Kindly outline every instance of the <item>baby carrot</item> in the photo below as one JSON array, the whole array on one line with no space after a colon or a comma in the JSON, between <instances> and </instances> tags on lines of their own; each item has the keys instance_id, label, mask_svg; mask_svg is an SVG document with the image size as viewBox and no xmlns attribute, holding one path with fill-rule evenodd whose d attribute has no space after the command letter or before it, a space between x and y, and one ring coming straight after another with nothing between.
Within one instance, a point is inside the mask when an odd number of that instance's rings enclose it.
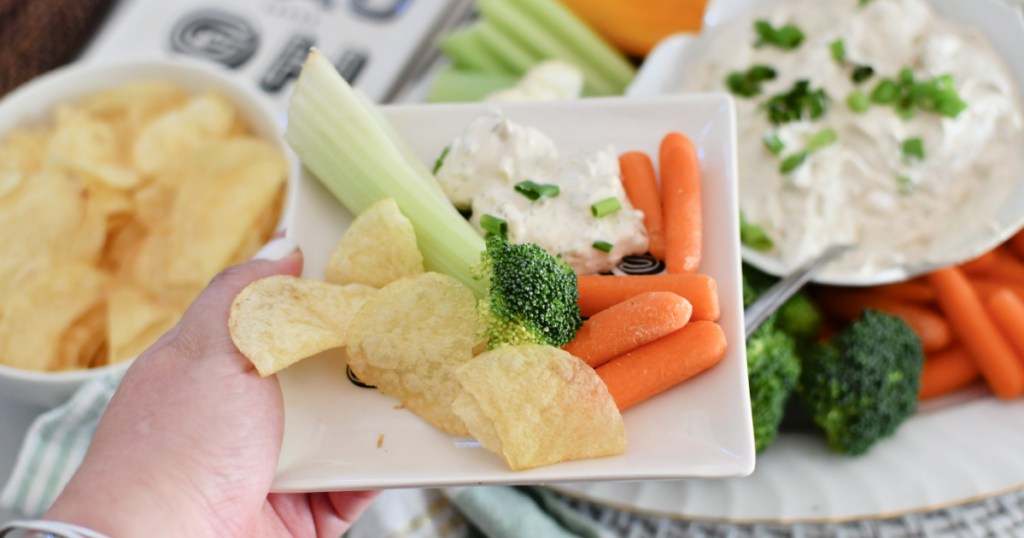
<instances>
[{"instance_id":1,"label":"baby carrot","mask_svg":"<svg viewBox=\"0 0 1024 538\"><path fill-rule=\"evenodd\" d=\"M1003 288L990 296L986 302L988 310L996 324L1016 351L1018 359L1024 362L1024 303L1011 289Z\"/></svg>"},{"instance_id":2,"label":"baby carrot","mask_svg":"<svg viewBox=\"0 0 1024 538\"><path fill-rule=\"evenodd\" d=\"M626 276L604 275L582 275L578 276L579 305L582 316L590 316L641 293L652 291L670 291L687 299L692 305L692 319L709 320L717 320L720 315L720 306L716 281L711 277L700 274L661 274L657 275L630 275Z\"/></svg>"},{"instance_id":3,"label":"baby carrot","mask_svg":"<svg viewBox=\"0 0 1024 538\"><path fill-rule=\"evenodd\" d=\"M991 269L996 263L997 255L995 250L991 250L984 253L979 256L961 264L960 267L964 272L970 275L981 274Z\"/></svg>"},{"instance_id":4,"label":"baby carrot","mask_svg":"<svg viewBox=\"0 0 1024 538\"><path fill-rule=\"evenodd\" d=\"M820 290L816 296L821 306L828 312L847 321L859 318L865 309L878 310L902 318L918 336L925 351L938 351L948 346L953 341L953 334L947 321L937 313L926 307L889 297L875 292L873 288L861 290L834 288L825 288Z\"/></svg>"},{"instance_id":5,"label":"baby carrot","mask_svg":"<svg viewBox=\"0 0 1024 538\"><path fill-rule=\"evenodd\" d=\"M924 282L917 280L907 281L889 284L874 286L872 290L882 295L896 299L921 304L926 304L934 302L935 298L934 291Z\"/></svg>"},{"instance_id":6,"label":"baby carrot","mask_svg":"<svg viewBox=\"0 0 1024 538\"><path fill-rule=\"evenodd\" d=\"M995 279L975 277L970 279L972 285L983 301L986 301L995 293L1003 289L1009 289L1020 298L1024 301L1024 283Z\"/></svg>"},{"instance_id":7,"label":"baby carrot","mask_svg":"<svg viewBox=\"0 0 1024 538\"><path fill-rule=\"evenodd\" d=\"M700 264L702 252L702 223L700 163L694 145L685 135L673 131L663 138L659 151L660 174L662 186L666 268L669 273L691 273L696 272Z\"/></svg>"},{"instance_id":8,"label":"baby carrot","mask_svg":"<svg viewBox=\"0 0 1024 538\"><path fill-rule=\"evenodd\" d=\"M633 297L599 312L586 320L576 335L575 339L565 346L564 350L581 359L593 368L598 367L615 357L673 332L686 325L692 313L692 305L684 298L672 292L646 292Z\"/></svg>"},{"instance_id":9,"label":"baby carrot","mask_svg":"<svg viewBox=\"0 0 1024 538\"><path fill-rule=\"evenodd\" d=\"M1007 399L1019 396L1024 390L1024 368L1011 347L990 318L977 294L962 271L956 267L949 267L927 274L927 280L935 291L940 308L945 314L957 337L975 361L987 383L998 398Z\"/></svg>"},{"instance_id":10,"label":"baby carrot","mask_svg":"<svg viewBox=\"0 0 1024 538\"><path fill-rule=\"evenodd\" d=\"M644 216L643 222L649 238L649 251L656 259L663 260L665 255L665 248L663 224L662 203L654 168L650 158L645 153L637 151L631 151L620 155L619 162L623 186L632 205L643 212Z\"/></svg>"},{"instance_id":11,"label":"baby carrot","mask_svg":"<svg viewBox=\"0 0 1024 538\"><path fill-rule=\"evenodd\" d=\"M620 411L626 409L674 386L714 366L725 356L727 345L724 333L716 323L708 321L693 321L674 333L633 350L616 358L596 369L596 373L603 380Z\"/></svg>"},{"instance_id":12,"label":"baby carrot","mask_svg":"<svg viewBox=\"0 0 1024 538\"><path fill-rule=\"evenodd\" d=\"M1024 258L1024 230L1020 230L1006 242L1008 246L1018 257Z\"/></svg>"},{"instance_id":13,"label":"baby carrot","mask_svg":"<svg viewBox=\"0 0 1024 538\"><path fill-rule=\"evenodd\" d=\"M1014 254L1007 250L1002 248L998 248L992 252L993 261L989 267L975 271L971 276L979 276L987 278L993 278L1017 282L1024 283L1024 262L1020 261Z\"/></svg>"},{"instance_id":14,"label":"baby carrot","mask_svg":"<svg viewBox=\"0 0 1024 538\"><path fill-rule=\"evenodd\" d=\"M977 365L968 352L962 346L955 346L939 353L927 356L921 373L921 385L918 398L924 400L948 394L967 386L979 378L980 372Z\"/></svg>"}]
</instances>

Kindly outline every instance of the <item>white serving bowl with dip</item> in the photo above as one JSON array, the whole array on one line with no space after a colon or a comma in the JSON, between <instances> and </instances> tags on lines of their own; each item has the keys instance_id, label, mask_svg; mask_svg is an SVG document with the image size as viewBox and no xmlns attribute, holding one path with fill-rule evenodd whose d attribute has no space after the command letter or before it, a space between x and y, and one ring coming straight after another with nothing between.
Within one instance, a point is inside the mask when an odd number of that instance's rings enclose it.
<instances>
[{"instance_id":1,"label":"white serving bowl with dip","mask_svg":"<svg viewBox=\"0 0 1024 538\"><path fill-rule=\"evenodd\" d=\"M993 248L1024 225L1024 135L1019 130L1013 138L995 138L990 143L1002 145L1002 155L1008 155L1004 166L988 167L993 178L1001 175L998 188L966 176L956 203L947 203L942 211L912 219L900 213L881 214L859 239L865 248L849 253L819 273L815 282L843 285L870 285L904 280L938 267L965 261ZM729 63L723 51L732 50L719 40L738 28L733 22L752 20L751 12L770 19L775 9L796 4L804 0L719 0L709 7L705 30L700 36L680 35L666 40L651 53L630 89L631 96L652 95L694 90L696 77L706 76L699 66L716 56ZM1020 14L991 0L967 3L954 0L929 0L929 4L939 16L961 28L982 35L1000 58L1009 80L1015 85L1017 115L1024 106L1024 64L1017 56L1024 48ZM771 157L760 145L761 128L746 128L749 143L740 142L741 207L761 209L774 203L772 188L759 188L766 182L783 180L775 169L761 164L757 150ZM850 242L851 235L820 219L802 229L799 221L780 210L792 210L793 204L782 206L782 199L773 212L789 226L790 242L804 241L803 261L825 247L830 237L838 243ZM825 25L814 28L808 23L804 48L813 47L816 60L793 66L794 53L778 52L775 57L781 80L795 71L810 74L835 68L824 40L839 31ZM795 255L783 256L778 249L764 253L744 246L743 259L771 273L782 276L799 264ZM867 145L869 152L888 144L895 148L886 158L899 159L899 142L915 130L897 119L870 136L885 135L893 139ZM875 64L879 71L861 87L869 93L881 76L896 77L894 61L882 54L883 46L865 62ZM845 101L847 88L828 80L814 84L827 87L834 115L847 113ZM831 201L849 219L865 218L865 201L849 198ZM909 225L936 231L915 244L891 240ZM969 71L980 55L966 51L946 53L960 71ZM922 136L927 144L934 142L936 130L966 127L934 117ZM752 103L761 102L779 90L777 86L754 99L736 97L738 116L755 110ZM879 261L879 252L870 261L863 257L872 242L890 245L891 261ZM943 168L938 149L926 146L928 153L921 167L941 172ZM843 167L805 166L800 181L815 182L809 173L830 172ZM743 31L741 40L734 45L738 55L746 55L752 47ZM866 121L892 113L877 104L863 117ZM877 0L883 7L916 6L917 2ZM765 60L764 47L747 60L752 64ZM831 3L822 5L822 11L846 12ZM886 36L904 32L902 19ZM883 174L882 181L896 180L897 172ZM929 195L941 196L950 190L937 190ZM869 27L883 34L875 20ZM820 180L843 180L838 174ZM863 161L881 160L877 153ZM786 18L777 16L773 22L778 25ZM816 22L828 23L828 13ZM742 116L739 136L745 136ZM724 79L717 84L719 90L725 90ZM919 112L914 122L928 116ZM743 184L749 185L745 202ZM857 39L846 39L848 48ZM954 158L947 149L943 158ZM825 199L827 192L814 193ZM890 45L901 51L901 43ZM924 129L918 126L916 136Z\"/></svg>"},{"instance_id":2,"label":"white serving bowl with dip","mask_svg":"<svg viewBox=\"0 0 1024 538\"><path fill-rule=\"evenodd\" d=\"M253 85L220 67L192 60L153 59L111 62L95 61L71 64L38 77L15 89L0 100L0 139L10 131L24 124L50 121L55 106L60 103L76 101L98 92L132 82L153 80L170 82L188 92L215 90L226 98L246 121L253 133L269 141L288 158L288 174L284 203L278 223L278 228L290 221L300 165L282 140L285 115ZM55 372L26 370L0 364L0 398L48 407L62 403L80 386L87 381L125 370L131 364L129 360L103 367Z\"/></svg>"}]
</instances>

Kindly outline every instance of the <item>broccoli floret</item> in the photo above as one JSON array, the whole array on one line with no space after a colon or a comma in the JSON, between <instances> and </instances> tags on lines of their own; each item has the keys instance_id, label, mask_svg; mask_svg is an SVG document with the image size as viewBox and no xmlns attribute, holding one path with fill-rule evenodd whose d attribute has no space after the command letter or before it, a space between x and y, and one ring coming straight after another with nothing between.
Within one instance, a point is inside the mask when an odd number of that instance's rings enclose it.
<instances>
[{"instance_id":1,"label":"broccoli floret","mask_svg":"<svg viewBox=\"0 0 1024 538\"><path fill-rule=\"evenodd\" d=\"M777 323L780 329L788 334L793 336L799 340L815 338L820 332L823 322L823 317L819 308L805 292L801 291L795 294L780 307L777 314Z\"/></svg>"},{"instance_id":2,"label":"broccoli floret","mask_svg":"<svg viewBox=\"0 0 1024 538\"><path fill-rule=\"evenodd\" d=\"M486 249L477 268L477 275L490 281L488 294L480 300L480 311L486 322L486 334L489 338L488 347L492 349L504 345L535 343L561 347L571 341L582 324L578 301L577 275L568 264L552 256L539 246L532 244L511 244L501 235L492 235L486 239Z\"/></svg>"},{"instance_id":3,"label":"broccoli floret","mask_svg":"<svg viewBox=\"0 0 1024 538\"><path fill-rule=\"evenodd\" d=\"M800 291L795 294L780 307L776 315L778 328L799 340L813 339L820 331L823 321L823 316L820 310L807 293ZM778 279L745 263L742 268L743 278L743 295L744 307L750 306L757 298L778 281Z\"/></svg>"},{"instance_id":4,"label":"broccoli floret","mask_svg":"<svg viewBox=\"0 0 1024 538\"><path fill-rule=\"evenodd\" d=\"M786 404L794 390L801 372L801 364L796 352L795 340L776 326L772 318L763 324L747 339L746 346L750 396L752 405L755 445L756 451L760 452L771 444L775 439L786 409Z\"/></svg>"},{"instance_id":5,"label":"broccoli floret","mask_svg":"<svg viewBox=\"0 0 1024 538\"><path fill-rule=\"evenodd\" d=\"M844 328L827 344L819 346L806 360L796 389L801 401L819 426L824 429L830 450L850 455L863 454L879 440L890 435L916 410L923 356L920 340L901 318L868 309L861 318Z\"/></svg>"}]
</instances>

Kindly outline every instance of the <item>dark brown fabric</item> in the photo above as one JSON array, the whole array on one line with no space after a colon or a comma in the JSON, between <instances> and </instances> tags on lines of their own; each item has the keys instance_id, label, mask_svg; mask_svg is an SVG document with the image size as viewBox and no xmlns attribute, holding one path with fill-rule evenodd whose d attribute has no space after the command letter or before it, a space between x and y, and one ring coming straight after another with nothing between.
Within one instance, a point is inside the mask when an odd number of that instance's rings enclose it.
<instances>
[{"instance_id":1,"label":"dark brown fabric","mask_svg":"<svg viewBox=\"0 0 1024 538\"><path fill-rule=\"evenodd\" d=\"M95 32L113 4L113 0L0 0L0 96L36 76L73 60Z\"/></svg>"}]
</instances>

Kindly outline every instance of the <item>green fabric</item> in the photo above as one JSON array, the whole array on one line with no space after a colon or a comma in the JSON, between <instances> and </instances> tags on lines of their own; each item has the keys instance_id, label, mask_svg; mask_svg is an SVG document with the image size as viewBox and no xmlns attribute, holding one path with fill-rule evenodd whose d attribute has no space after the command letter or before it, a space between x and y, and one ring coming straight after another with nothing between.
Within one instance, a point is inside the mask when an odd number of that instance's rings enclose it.
<instances>
[{"instance_id":1,"label":"green fabric","mask_svg":"<svg viewBox=\"0 0 1024 538\"><path fill-rule=\"evenodd\" d=\"M479 531L478 535L493 538L543 537L548 538L598 538L602 535L596 524L569 508L549 491L539 487L483 486L463 488L451 498L456 507Z\"/></svg>"}]
</instances>

